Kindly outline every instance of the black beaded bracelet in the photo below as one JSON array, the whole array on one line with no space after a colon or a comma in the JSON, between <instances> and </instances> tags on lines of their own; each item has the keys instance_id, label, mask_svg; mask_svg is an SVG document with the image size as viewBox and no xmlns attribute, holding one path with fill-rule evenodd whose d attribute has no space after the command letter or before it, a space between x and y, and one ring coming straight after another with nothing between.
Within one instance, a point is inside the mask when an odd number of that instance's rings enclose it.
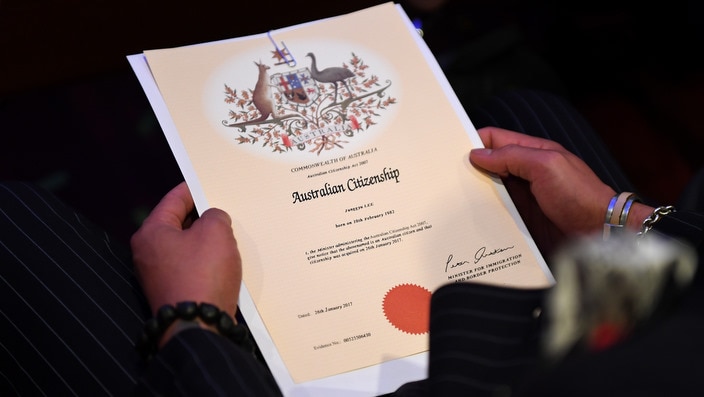
<instances>
[{"instance_id":1,"label":"black beaded bracelet","mask_svg":"<svg viewBox=\"0 0 704 397\"><path fill-rule=\"evenodd\" d=\"M198 303L191 301L178 302L175 306L166 304L157 311L156 316L145 322L143 331L136 344L137 351L148 361L158 352L158 344L164 333L177 319L188 321L193 321L199 318L207 325L213 325L219 333L247 351L257 357L256 347L250 337L247 328L243 325L235 323L231 316L214 305L207 303Z\"/></svg>"}]
</instances>

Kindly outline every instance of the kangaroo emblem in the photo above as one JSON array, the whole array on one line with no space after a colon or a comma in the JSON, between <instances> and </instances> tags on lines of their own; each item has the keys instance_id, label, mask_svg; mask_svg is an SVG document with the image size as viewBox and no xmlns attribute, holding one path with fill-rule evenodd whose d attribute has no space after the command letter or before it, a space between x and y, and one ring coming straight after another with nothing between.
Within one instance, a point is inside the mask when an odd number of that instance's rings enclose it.
<instances>
[{"instance_id":1,"label":"kangaroo emblem","mask_svg":"<svg viewBox=\"0 0 704 397\"><path fill-rule=\"evenodd\" d=\"M268 71L270 67L260 62L254 62L259 69L258 78L253 91L253 104L259 112L261 116L256 119L250 121L254 122L258 122L266 120L271 114L274 118L276 117L274 100L271 94Z\"/></svg>"}]
</instances>

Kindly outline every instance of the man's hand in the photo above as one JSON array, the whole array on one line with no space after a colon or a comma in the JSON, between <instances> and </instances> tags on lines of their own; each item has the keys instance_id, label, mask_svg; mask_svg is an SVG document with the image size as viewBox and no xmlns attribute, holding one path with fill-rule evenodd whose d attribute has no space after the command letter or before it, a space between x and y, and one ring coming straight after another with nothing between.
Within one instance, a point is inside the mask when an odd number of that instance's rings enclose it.
<instances>
[{"instance_id":1,"label":"man's hand","mask_svg":"<svg viewBox=\"0 0 704 397\"><path fill-rule=\"evenodd\" d=\"M498 175L508 182L506 186L531 232L540 226L531 221L538 218L533 208L520 201L527 200L531 196L541 212L563 233L569 236L598 233L603 229L604 219L609 201L616 194L613 189L601 181L582 160L555 142L493 127L487 127L478 131L486 149L475 149L470 152L470 161L477 167ZM511 181L512 177L516 177L523 181ZM515 191L520 187L525 191Z\"/></svg>"},{"instance_id":2,"label":"man's hand","mask_svg":"<svg viewBox=\"0 0 704 397\"><path fill-rule=\"evenodd\" d=\"M175 304L180 301L208 302L234 316L242 277L241 259L232 229L230 216L222 210L212 208L204 212L200 218L190 223L190 216L194 208L194 202L186 184L182 183L167 194L153 210L136 233L132 236L131 243L134 261L141 283L153 312L165 304Z\"/></svg>"}]
</instances>

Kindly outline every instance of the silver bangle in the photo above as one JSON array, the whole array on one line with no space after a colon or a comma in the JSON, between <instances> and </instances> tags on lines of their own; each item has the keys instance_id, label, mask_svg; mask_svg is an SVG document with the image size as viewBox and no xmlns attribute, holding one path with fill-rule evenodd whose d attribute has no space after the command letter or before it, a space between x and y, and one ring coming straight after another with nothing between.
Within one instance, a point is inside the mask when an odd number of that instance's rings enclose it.
<instances>
[{"instance_id":1,"label":"silver bangle","mask_svg":"<svg viewBox=\"0 0 704 397\"><path fill-rule=\"evenodd\" d=\"M605 218L604 223L606 224L610 223L610 220L614 210L614 207L618 198L618 195L615 195L610 201L608 206L607 209Z\"/></svg>"},{"instance_id":2,"label":"silver bangle","mask_svg":"<svg viewBox=\"0 0 704 397\"><path fill-rule=\"evenodd\" d=\"M605 240L609 238L612 232L612 229L623 230L626 224L629 213L633 203L640 200L636 194L631 192L623 192L616 195L611 199L607 208L603 231L603 239Z\"/></svg>"},{"instance_id":3,"label":"silver bangle","mask_svg":"<svg viewBox=\"0 0 704 397\"><path fill-rule=\"evenodd\" d=\"M635 194L631 194L624 205L623 209L619 218L619 224L625 227L630 210L631 207L634 202L640 202L640 199Z\"/></svg>"}]
</instances>

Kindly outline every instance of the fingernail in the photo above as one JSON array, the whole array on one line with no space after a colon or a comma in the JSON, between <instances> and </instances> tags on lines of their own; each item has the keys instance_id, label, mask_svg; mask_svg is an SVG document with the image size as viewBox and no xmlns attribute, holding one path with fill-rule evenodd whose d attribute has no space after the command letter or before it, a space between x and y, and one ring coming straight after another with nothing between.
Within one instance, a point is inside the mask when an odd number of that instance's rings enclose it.
<instances>
[{"instance_id":1,"label":"fingernail","mask_svg":"<svg viewBox=\"0 0 704 397\"><path fill-rule=\"evenodd\" d=\"M475 148L470 151L470 154L486 155L490 155L492 153L492 149L488 148Z\"/></svg>"}]
</instances>

